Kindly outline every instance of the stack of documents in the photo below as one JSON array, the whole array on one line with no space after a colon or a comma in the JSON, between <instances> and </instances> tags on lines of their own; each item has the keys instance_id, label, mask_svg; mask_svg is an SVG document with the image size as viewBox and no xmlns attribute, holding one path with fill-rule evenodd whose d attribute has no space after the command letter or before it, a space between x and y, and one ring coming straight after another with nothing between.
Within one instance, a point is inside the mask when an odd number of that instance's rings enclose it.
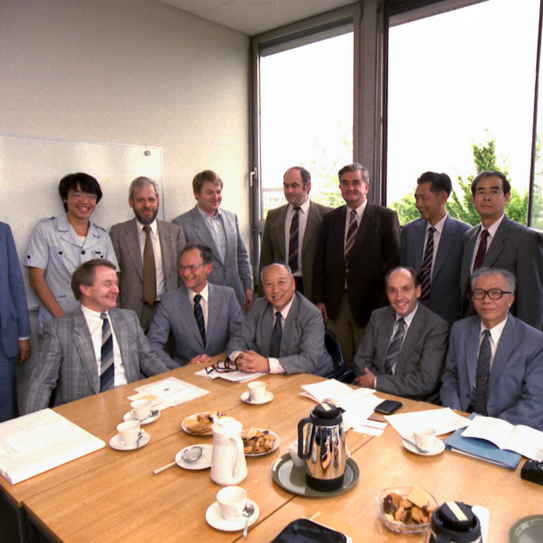
<instances>
[{"instance_id":1,"label":"stack of documents","mask_svg":"<svg viewBox=\"0 0 543 543\"><path fill-rule=\"evenodd\" d=\"M132 401L143 398L152 399L152 407L160 410L185 403L210 393L209 391L196 386L173 377L168 378L135 388L138 394L128 397Z\"/></svg>"},{"instance_id":2,"label":"stack of documents","mask_svg":"<svg viewBox=\"0 0 543 543\"><path fill-rule=\"evenodd\" d=\"M9 483L14 484L44 472L105 447L105 443L50 409L46 409L11 420L0 424L0 473Z\"/></svg>"}]
</instances>

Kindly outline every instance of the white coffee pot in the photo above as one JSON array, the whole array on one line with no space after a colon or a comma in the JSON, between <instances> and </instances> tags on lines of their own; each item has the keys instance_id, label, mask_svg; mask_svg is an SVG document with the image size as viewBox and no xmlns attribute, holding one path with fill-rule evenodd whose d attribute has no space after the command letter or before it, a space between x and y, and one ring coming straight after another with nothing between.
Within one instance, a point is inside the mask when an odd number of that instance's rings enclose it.
<instances>
[{"instance_id":1,"label":"white coffee pot","mask_svg":"<svg viewBox=\"0 0 543 543\"><path fill-rule=\"evenodd\" d=\"M216 483L223 486L230 485L236 485L243 481L247 475L247 469L244 452L243 445L241 438L242 424L238 421L231 417L224 417L217 420L212 426L213 440L213 447L210 477Z\"/></svg>"}]
</instances>

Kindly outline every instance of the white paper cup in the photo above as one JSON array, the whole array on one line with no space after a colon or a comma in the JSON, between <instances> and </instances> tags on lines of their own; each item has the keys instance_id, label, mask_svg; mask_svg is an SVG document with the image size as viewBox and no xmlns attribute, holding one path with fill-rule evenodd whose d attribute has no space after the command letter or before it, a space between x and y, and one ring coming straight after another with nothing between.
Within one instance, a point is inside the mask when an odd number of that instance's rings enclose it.
<instances>
[{"instance_id":1,"label":"white paper cup","mask_svg":"<svg viewBox=\"0 0 543 543\"><path fill-rule=\"evenodd\" d=\"M134 401L130 404L132 409L132 415L141 422L150 416L151 410L151 400L144 399Z\"/></svg>"},{"instance_id":2,"label":"white paper cup","mask_svg":"<svg viewBox=\"0 0 543 543\"><path fill-rule=\"evenodd\" d=\"M436 430L431 427L424 427L418 429L413 432L414 441L416 445L422 452L426 452L430 451L435 442L436 436Z\"/></svg>"},{"instance_id":3,"label":"white paper cup","mask_svg":"<svg viewBox=\"0 0 543 543\"><path fill-rule=\"evenodd\" d=\"M139 434L140 425L139 421L130 421L121 423L117 427L118 433L121 443L127 446L131 446L135 444L138 438Z\"/></svg>"},{"instance_id":4,"label":"white paper cup","mask_svg":"<svg viewBox=\"0 0 543 543\"><path fill-rule=\"evenodd\" d=\"M249 397L251 401L261 401L264 399L266 390L266 383L260 381L256 381L248 384Z\"/></svg>"},{"instance_id":5,"label":"white paper cup","mask_svg":"<svg viewBox=\"0 0 543 543\"><path fill-rule=\"evenodd\" d=\"M235 486L229 486L222 489L217 493L216 498L219 505L219 510L222 517L226 520L235 520L241 516L247 501L247 493L243 488Z\"/></svg>"}]
</instances>

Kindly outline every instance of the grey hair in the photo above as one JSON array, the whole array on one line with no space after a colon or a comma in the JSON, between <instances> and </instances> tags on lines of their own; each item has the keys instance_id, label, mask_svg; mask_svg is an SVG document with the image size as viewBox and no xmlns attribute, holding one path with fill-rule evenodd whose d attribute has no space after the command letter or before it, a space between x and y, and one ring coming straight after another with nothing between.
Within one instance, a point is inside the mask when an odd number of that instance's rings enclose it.
<instances>
[{"instance_id":1,"label":"grey hair","mask_svg":"<svg viewBox=\"0 0 543 543\"><path fill-rule=\"evenodd\" d=\"M370 179L369 172L362 164L358 163L353 163L348 165L347 165L340 169L338 173L338 179L341 183L341 178L344 173L358 171L362 172L362 176L365 183L369 185Z\"/></svg>"},{"instance_id":2,"label":"grey hair","mask_svg":"<svg viewBox=\"0 0 543 543\"><path fill-rule=\"evenodd\" d=\"M129 190L129 197L133 200L135 189L143 189L148 186L151 185L154 187L157 198L159 198L159 188L158 183L153 180L147 177L141 176L133 180L130 185Z\"/></svg>"},{"instance_id":3,"label":"grey hair","mask_svg":"<svg viewBox=\"0 0 543 543\"><path fill-rule=\"evenodd\" d=\"M480 268L473 272L470 278L470 282L471 290L473 290L476 279L483 277L494 275L499 275L503 277L506 281L508 285L509 290L514 294L515 292L517 280L514 274L508 271L503 269L484 267L485 268Z\"/></svg>"},{"instance_id":4,"label":"grey hair","mask_svg":"<svg viewBox=\"0 0 543 543\"><path fill-rule=\"evenodd\" d=\"M261 270L260 274L260 278L261 284L263 281L263 276L265 271L269 268L273 266L280 266L284 268L288 273L290 278L294 277L293 276L292 271L289 265L283 262L276 262L266 266Z\"/></svg>"}]
</instances>

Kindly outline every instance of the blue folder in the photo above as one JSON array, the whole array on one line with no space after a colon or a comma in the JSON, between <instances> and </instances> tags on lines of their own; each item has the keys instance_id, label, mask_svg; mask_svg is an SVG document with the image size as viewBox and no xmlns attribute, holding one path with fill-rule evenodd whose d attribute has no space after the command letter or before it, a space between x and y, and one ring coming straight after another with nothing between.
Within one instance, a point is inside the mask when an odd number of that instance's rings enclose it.
<instances>
[{"instance_id":1,"label":"blue folder","mask_svg":"<svg viewBox=\"0 0 543 543\"><path fill-rule=\"evenodd\" d=\"M466 428L462 428L455 431L445 442L446 448L449 450L491 463L503 467L513 470L516 468L522 457L519 453L501 449L487 440L469 437L465 438L461 434ZM468 418L472 419L477 415L473 414Z\"/></svg>"}]
</instances>

